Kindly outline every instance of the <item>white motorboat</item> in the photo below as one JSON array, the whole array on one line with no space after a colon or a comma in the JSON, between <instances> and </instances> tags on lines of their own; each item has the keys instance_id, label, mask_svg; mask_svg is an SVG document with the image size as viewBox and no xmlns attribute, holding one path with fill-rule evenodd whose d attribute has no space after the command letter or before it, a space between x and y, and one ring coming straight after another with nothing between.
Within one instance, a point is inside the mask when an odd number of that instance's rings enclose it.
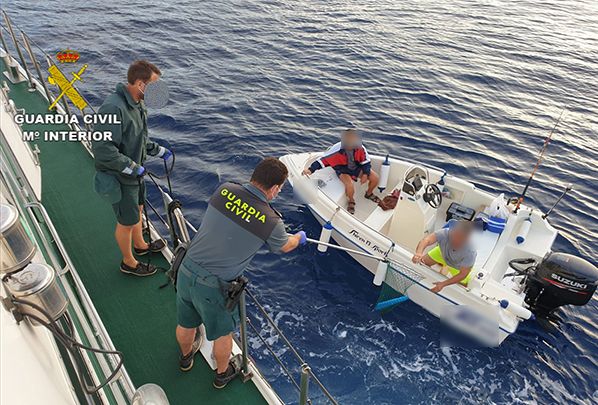
<instances>
[{"instance_id":1,"label":"white motorboat","mask_svg":"<svg viewBox=\"0 0 598 405\"><path fill-rule=\"evenodd\" d=\"M415 162L377 156L371 156L372 168L381 174L381 186L386 186L386 193L397 189L400 193L395 209L386 210L364 197L366 186L356 182L356 211L353 216L345 209L347 202L343 184L330 166L317 171L307 178L301 172L324 153L288 154L280 158L289 169L289 181L324 228L320 240L326 242L330 235L340 246L352 250L348 253L374 275L375 285L383 282L431 313L468 332L475 331L475 336L490 345L498 345L509 335L515 332L521 320L539 316L553 319L556 307L567 304L582 305L588 302L596 288L596 268L585 260L561 253L550 253L558 232L537 209L522 205L516 211L514 205L509 205L507 218L493 224L494 218L484 218L488 226L475 232L472 239L478 255L468 285L453 284L436 293L430 291L434 283L447 278L436 269L413 264L411 259L418 243L423 237L445 226L450 218L473 219L481 214L498 196L480 189L465 179L454 177L439 168ZM463 311L476 315L463 317Z\"/></svg>"}]
</instances>

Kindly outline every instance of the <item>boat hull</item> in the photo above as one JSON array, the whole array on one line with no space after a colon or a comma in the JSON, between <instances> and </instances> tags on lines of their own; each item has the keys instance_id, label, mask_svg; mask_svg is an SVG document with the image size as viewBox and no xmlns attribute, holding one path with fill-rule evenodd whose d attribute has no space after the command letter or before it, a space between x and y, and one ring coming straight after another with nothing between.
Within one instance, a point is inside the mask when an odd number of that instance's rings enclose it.
<instances>
[{"instance_id":1,"label":"boat hull","mask_svg":"<svg viewBox=\"0 0 598 405\"><path fill-rule=\"evenodd\" d=\"M467 288L461 285L449 285L437 294L429 290L437 283L447 279L435 269L411 263L413 249L403 244L395 243L395 239L388 236L393 211L382 212L376 207L364 207L368 202L358 201L356 214L351 216L345 209L346 204L342 190L335 189L331 184L336 182L332 169L317 171L309 180L318 184L316 196L305 204L321 225L332 221L332 239L341 246L381 257L387 257L400 275L417 273L417 280L407 280L405 294L412 301L443 321L452 322L453 318L465 311L474 315L474 320L479 320L484 326L470 325L464 329L484 329L484 336L473 336L492 346L497 346L516 330L521 318L499 306L500 299L508 298L510 302L522 303L524 296L521 289L510 289L500 284L503 275L496 276L497 280L489 280L483 288ZM322 153L305 153L283 156L281 159L289 169L289 181L297 192L295 185L305 181L301 171ZM374 275L378 268L378 260L350 253L352 258ZM552 244L557 232L550 232L539 241L536 256L541 258ZM451 178L449 181L475 193L481 194L472 184L460 179ZM431 168L429 177L436 182L443 174L442 169ZM372 160L374 169L379 169L383 158L373 156ZM518 225L515 218L508 226L508 237ZM504 267L502 275L507 270L505 260L502 256L495 267ZM365 190L364 186L356 183L356 198ZM391 172L389 185L397 184L399 178ZM494 273L485 270L484 277L492 278ZM399 162L404 168L410 163ZM495 241L496 246L502 247L501 242ZM445 219L437 219L436 226ZM483 195L487 200L492 195ZM491 256L487 263L493 263Z\"/></svg>"},{"instance_id":2,"label":"boat hull","mask_svg":"<svg viewBox=\"0 0 598 405\"><path fill-rule=\"evenodd\" d=\"M409 299L430 313L439 318L443 319L451 315L451 307L458 306L468 306L481 313L486 315L486 323L490 322L496 324L497 330L488 345L493 346L501 344L508 336L516 331L518 322L510 322L499 325L496 319L499 315L498 308L494 307L481 308L478 302L450 292L448 287L442 294L435 294L430 291L430 286L434 279L423 279L420 283L413 283L406 292ZM367 253L379 254L377 249L372 250L363 244L356 242L354 237L345 230L340 230L335 227L332 231L332 240L340 246L350 249L355 249L363 251ZM347 253L363 268L372 273L372 281L378 266L378 261L358 254ZM313 215L322 226L327 222L312 206L307 205ZM394 260L398 259L390 254L389 259ZM457 286L454 288L461 288Z\"/></svg>"}]
</instances>

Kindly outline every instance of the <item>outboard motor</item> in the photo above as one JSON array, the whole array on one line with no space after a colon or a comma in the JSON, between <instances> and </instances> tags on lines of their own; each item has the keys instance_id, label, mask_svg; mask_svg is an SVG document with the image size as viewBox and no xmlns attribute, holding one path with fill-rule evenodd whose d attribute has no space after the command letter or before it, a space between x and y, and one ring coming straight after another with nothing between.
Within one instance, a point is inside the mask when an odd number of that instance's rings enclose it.
<instances>
[{"instance_id":1,"label":"outboard motor","mask_svg":"<svg viewBox=\"0 0 598 405\"><path fill-rule=\"evenodd\" d=\"M568 254L555 252L549 254L532 270L528 274L525 289L525 302L536 316L551 321L560 320L552 313L559 307L565 305L583 306L589 302L597 288L598 282L598 269L591 263L581 258Z\"/></svg>"}]
</instances>

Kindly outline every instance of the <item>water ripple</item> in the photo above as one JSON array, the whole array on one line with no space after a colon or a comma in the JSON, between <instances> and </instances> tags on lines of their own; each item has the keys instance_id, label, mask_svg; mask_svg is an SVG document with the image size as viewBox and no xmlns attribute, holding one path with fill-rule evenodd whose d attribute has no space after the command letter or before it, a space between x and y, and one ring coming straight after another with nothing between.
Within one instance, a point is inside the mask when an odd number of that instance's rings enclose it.
<instances>
[{"instance_id":1,"label":"water ripple","mask_svg":"<svg viewBox=\"0 0 598 405\"><path fill-rule=\"evenodd\" d=\"M82 88L95 106L124 78L127 65L136 58L148 58L160 65L171 88L171 104L159 112L151 112L150 126L154 137L171 144L177 149L176 191L193 223L199 223L210 194L222 180L244 181L260 157L323 148L336 140L340 130L350 125L359 126L371 151L426 160L472 180L486 189L512 194L520 191L545 137L563 107L567 112L529 194L529 201L546 210L569 181L575 189L552 216L552 223L562 231L554 247L595 261L597 253L598 147L598 4L594 1L535 1L505 2L356 0L177 2L132 0L113 7L97 0L76 4L58 18L56 10L38 2L6 0L2 6L35 41L52 53L67 47L78 50L90 68ZM316 257L311 250L283 257L260 253L249 272L259 296L341 403L429 403L590 403L596 400L596 320L597 298L589 306L564 310L565 324L551 333L528 321L497 350L441 350L438 346L438 321L410 302L382 318L369 310L377 295L369 276L345 256L333 252ZM320 227L286 188L276 203L293 229L301 228L316 236ZM257 360L273 370L267 373L285 398L297 397L254 339ZM78 24L64 24L65 13Z\"/></svg>"}]
</instances>

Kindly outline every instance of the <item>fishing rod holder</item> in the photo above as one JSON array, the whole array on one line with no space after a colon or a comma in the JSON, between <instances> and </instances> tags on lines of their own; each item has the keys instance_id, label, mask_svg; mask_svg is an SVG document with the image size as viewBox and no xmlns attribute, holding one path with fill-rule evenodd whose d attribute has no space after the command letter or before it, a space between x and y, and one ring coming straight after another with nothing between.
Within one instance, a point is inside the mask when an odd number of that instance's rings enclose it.
<instances>
[{"instance_id":1,"label":"fishing rod holder","mask_svg":"<svg viewBox=\"0 0 598 405\"><path fill-rule=\"evenodd\" d=\"M552 206L546 213L542 215L542 219L546 219L552 212L554 209L565 196L568 192L572 190L573 187L571 183L567 185L562 193L555 202Z\"/></svg>"}]
</instances>

